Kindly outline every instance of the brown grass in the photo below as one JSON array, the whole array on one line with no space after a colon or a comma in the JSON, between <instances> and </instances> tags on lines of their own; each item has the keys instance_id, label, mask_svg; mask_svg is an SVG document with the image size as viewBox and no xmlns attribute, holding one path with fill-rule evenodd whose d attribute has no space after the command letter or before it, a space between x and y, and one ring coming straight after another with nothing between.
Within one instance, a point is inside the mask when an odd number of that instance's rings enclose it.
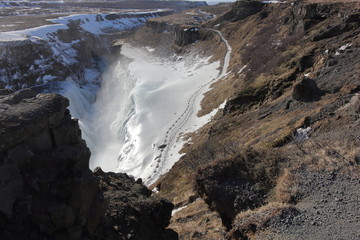
<instances>
[{"instance_id":1,"label":"brown grass","mask_svg":"<svg viewBox=\"0 0 360 240\"><path fill-rule=\"evenodd\" d=\"M309 39L330 24L334 19L322 22L308 32L305 39L300 43L296 43L294 47L290 43L283 56L283 60L274 67L270 65L264 66L266 73L261 74L261 69L250 79L238 71L244 65L241 47L253 42L254 34L261 26L254 15L242 23L227 23L223 25L221 30L231 43L233 50L230 69L230 73L227 78L213 84L213 90L206 94L203 103L205 113L216 107L231 95L242 92L251 87L256 88L267 86L269 90L280 94L273 99L269 94L265 101L256 104L242 113L235 112L225 115L219 114L215 121L191 135L193 143L183 149L187 154L167 175L162 182L160 194L165 195L177 203L186 203L189 197L194 195L190 181L194 172L198 167L203 166L200 181L212 181L211 176L222 176L232 175L231 171L240 178L251 178L260 186L264 181L262 177L272 183L267 186L270 196L265 200L278 206L269 211L262 207L243 214L244 224L251 227L251 221L256 228L266 225L268 216L276 215L276 209L281 209L281 203L295 203L302 197L301 172L310 171L360 175L359 167L360 159L358 131L353 116L326 116L322 116L318 113L329 114L324 109L340 99L340 93L328 94L317 102L303 103L295 101L291 98L292 90L292 85L298 81L297 76L289 80L289 76L295 71L300 76L311 71L311 77L315 77L326 65L326 60L323 56L324 50L333 48L327 43L313 42ZM241 160L237 163L231 162L237 154L223 154L222 146L230 142L235 143L238 153L250 146L255 149L267 148L283 160L281 166L273 166L267 157L257 158L253 161ZM305 142L296 144L292 142L292 135L297 128L307 126L310 124L312 128L310 138ZM215 43L222 47L222 43L215 38L203 44L204 49L209 48L213 49L213 46L204 46L208 43ZM265 62L259 61L257 65L265 64L269 61L271 54L267 52ZM331 39L334 43L334 49L342 46L337 39ZM305 73L299 70L301 66L296 66L299 62L303 62ZM291 102L290 108L284 107ZM222 58L223 51L217 57ZM317 116L325 118L319 120ZM229 160L220 160L225 158Z\"/></svg>"},{"instance_id":2,"label":"brown grass","mask_svg":"<svg viewBox=\"0 0 360 240\"><path fill-rule=\"evenodd\" d=\"M238 212L248 209L252 209L260 206L266 201L264 197L274 186L277 177L279 172L281 163L284 159L280 156L266 150L260 151L255 151L252 149L248 149L229 159L222 159L213 161L209 164L199 168L195 177L194 187L197 193L202 197L212 210L216 210L220 215L226 228L230 228L232 221Z\"/></svg>"},{"instance_id":3,"label":"brown grass","mask_svg":"<svg viewBox=\"0 0 360 240\"><path fill-rule=\"evenodd\" d=\"M341 143L331 144L329 143L309 140L303 143L293 144L283 149L279 149L278 154L279 154L288 159L287 164L288 168L284 168L283 172L276 181L276 185L272 194L272 201L275 201L283 203L296 203L301 199L303 194L301 185L303 180L299 179L297 175L304 171L336 173L351 176L360 177L360 155L359 148L354 145Z\"/></svg>"},{"instance_id":4,"label":"brown grass","mask_svg":"<svg viewBox=\"0 0 360 240\"><path fill-rule=\"evenodd\" d=\"M317 171L336 172L344 174L359 174L360 167L358 158L359 154L359 145L345 142L327 142L323 140L311 140L311 139L303 143L297 144L293 144L284 149L282 154L293 161L292 165L292 169L306 169L310 171Z\"/></svg>"},{"instance_id":5,"label":"brown grass","mask_svg":"<svg viewBox=\"0 0 360 240\"><path fill-rule=\"evenodd\" d=\"M300 199L301 195L300 189L298 185L298 182L294 174L288 169L284 169L284 171L277 180L277 183L274 190L275 192L275 201L277 201L281 203L294 203L298 201Z\"/></svg>"},{"instance_id":6,"label":"brown grass","mask_svg":"<svg viewBox=\"0 0 360 240\"><path fill-rule=\"evenodd\" d=\"M295 208L290 206L291 205L281 203L273 202L255 210L249 210L241 213L237 215L234 221L233 228L228 234L227 237L229 239L245 240L257 230L266 227L270 220L275 220L276 218L291 217L297 214L299 212Z\"/></svg>"},{"instance_id":7,"label":"brown grass","mask_svg":"<svg viewBox=\"0 0 360 240\"><path fill-rule=\"evenodd\" d=\"M225 234L225 230L221 222L220 216L215 212L209 210L207 204L201 199L199 199L194 202L190 204L185 208L174 215L171 220L169 227L179 233L180 238L185 240L190 239L199 239L216 240L223 239Z\"/></svg>"}]
</instances>

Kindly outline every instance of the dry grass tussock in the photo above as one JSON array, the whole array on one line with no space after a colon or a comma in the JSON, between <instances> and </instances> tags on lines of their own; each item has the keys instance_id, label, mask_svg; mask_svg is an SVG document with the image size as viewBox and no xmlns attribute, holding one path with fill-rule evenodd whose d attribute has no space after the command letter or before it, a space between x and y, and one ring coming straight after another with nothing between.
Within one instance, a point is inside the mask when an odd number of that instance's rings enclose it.
<instances>
[{"instance_id":1,"label":"dry grass tussock","mask_svg":"<svg viewBox=\"0 0 360 240\"><path fill-rule=\"evenodd\" d=\"M237 154L239 155L226 159L222 159L216 160L204 166L199 168L196 174L194 182L194 189L205 201L209 205L210 209L217 211L221 216L223 224L229 229L237 213L249 209L254 209L263 205L266 201L266 195L273 189L283 161L285 160L280 156L272 153L272 151L247 149Z\"/></svg>"},{"instance_id":2,"label":"dry grass tussock","mask_svg":"<svg viewBox=\"0 0 360 240\"><path fill-rule=\"evenodd\" d=\"M292 169L304 169L312 171L319 171L336 172L346 174L359 174L359 163L360 165L359 156L360 152L357 144L349 142L348 143L334 142L330 142L323 140L309 140L302 143L295 143L290 145L282 150L282 155L292 161Z\"/></svg>"},{"instance_id":3,"label":"dry grass tussock","mask_svg":"<svg viewBox=\"0 0 360 240\"><path fill-rule=\"evenodd\" d=\"M169 227L177 232L181 233L181 239L205 239L210 240L223 239L225 234L225 230L221 222L220 216L215 212L209 210L205 202L201 199L197 199L197 200L190 204L185 208L180 211L175 213L171 220Z\"/></svg>"},{"instance_id":4,"label":"dry grass tussock","mask_svg":"<svg viewBox=\"0 0 360 240\"><path fill-rule=\"evenodd\" d=\"M276 183L272 196L272 200L284 203L295 203L300 200L303 194L303 191L301 174L306 171L319 172L326 172L330 174L335 173L349 176L360 177L360 151L358 146L352 143L333 143L311 140L301 143L293 144L278 150L280 155L287 160L286 165L279 177L277 178Z\"/></svg>"},{"instance_id":5,"label":"dry grass tussock","mask_svg":"<svg viewBox=\"0 0 360 240\"><path fill-rule=\"evenodd\" d=\"M241 213L237 215L234 221L233 228L228 234L227 237L229 239L246 239L254 233L259 229L266 227L270 221L278 221L285 218L290 218L298 214L298 210L288 204L274 202L261 207L255 210L249 210Z\"/></svg>"},{"instance_id":6,"label":"dry grass tussock","mask_svg":"<svg viewBox=\"0 0 360 240\"><path fill-rule=\"evenodd\" d=\"M274 190L275 200L276 200L282 203L294 203L299 199L301 195L300 192L301 192L297 180L295 176L289 169L285 169L278 179L277 178L277 183Z\"/></svg>"},{"instance_id":7,"label":"dry grass tussock","mask_svg":"<svg viewBox=\"0 0 360 240\"><path fill-rule=\"evenodd\" d=\"M309 140L299 143L294 142L286 146L280 148L259 150L249 149L238 152L231 157L226 159L219 159L215 160L217 155L213 148L209 145L207 153L203 152L204 159L198 158L201 163L196 166L201 166L196 173L194 187L196 191L205 201L211 209L219 212L224 224L228 227L238 213L248 209L255 209L260 207L266 203L276 202L290 204L294 204L301 200L304 193L304 173L309 171L325 173L323 172L360 176L360 153L356 144L351 143L345 144L335 143L333 144L318 140ZM234 152L237 148L229 148ZM208 164L202 166L207 160ZM193 156L195 159L199 156Z\"/></svg>"}]
</instances>

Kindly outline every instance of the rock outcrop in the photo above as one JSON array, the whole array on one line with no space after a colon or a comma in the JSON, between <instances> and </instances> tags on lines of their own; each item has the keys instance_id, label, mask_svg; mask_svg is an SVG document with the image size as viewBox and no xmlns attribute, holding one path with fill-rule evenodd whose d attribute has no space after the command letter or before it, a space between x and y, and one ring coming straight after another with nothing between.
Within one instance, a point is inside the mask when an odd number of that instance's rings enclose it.
<instances>
[{"instance_id":1,"label":"rock outcrop","mask_svg":"<svg viewBox=\"0 0 360 240\"><path fill-rule=\"evenodd\" d=\"M321 90L317 87L316 82L310 79L306 78L304 78L300 83L294 86L293 97L294 100L307 102L319 100L320 98L323 94Z\"/></svg>"},{"instance_id":2,"label":"rock outcrop","mask_svg":"<svg viewBox=\"0 0 360 240\"><path fill-rule=\"evenodd\" d=\"M71 22L66 30L61 29L56 32L51 34L48 41L40 39L30 39L7 42L0 43L2 52L0 59L0 87L7 87L16 90L32 87L32 86L45 84L49 82L60 82L70 76L81 81L85 81L84 76L85 68L98 68L98 64L105 59L110 56L109 48L112 37L104 35L100 37L90 33L82 31L78 24Z\"/></svg>"},{"instance_id":3,"label":"rock outcrop","mask_svg":"<svg viewBox=\"0 0 360 240\"><path fill-rule=\"evenodd\" d=\"M80 239L94 231L95 222L99 221L105 210L105 204L96 179L88 167L90 152L81 136L77 121L71 117L67 108L68 100L56 94L41 94L36 96L32 90L23 90L14 94L1 96L0 101L1 110L0 121L0 147L1 171L0 217L1 239Z\"/></svg>"},{"instance_id":4,"label":"rock outcrop","mask_svg":"<svg viewBox=\"0 0 360 240\"><path fill-rule=\"evenodd\" d=\"M46 66L46 60L41 61L41 56L48 58L51 54L51 50L49 49L44 41L33 42L29 40L25 40L23 41L19 41L8 43L1 43L1 48L2 54L0 60L0 79L3 81L0 81L0 87L10 86L14 86L15 89L20 89L28 86L33 85L40 76L40 71L44 76L50 74L47 69L40 69L40 63ZM52 64L56 66L56 63ZM32 68L35 71L31 71Z\"/></svg>"},{"instance_id":5,"label":"rock outcrop","mask_svg":"<svg viewBox=\"0 0 360 240\"><path fill-rule=\"evenodd\" d=\"M248 150L235 157L224 160L219 160L198 169L195 179L195 188L200 197L202 197L212 210L218 211L224 225L230 230L233 221L237 214L245 210L252 209L262 206L265 202L266 195L274 185L273 180L278 170L278 165L282 158L263 152L262 153Z\"/></svg>"},{"instance_id":6,"label":"rock outcrop","mask_svg":"<svg viewBox=\"0 0 360 240\"><path fill-rule=\"evenodd\" d=\"M98 169L95 174L88 168L90 152L81 136L77 120L72 119L67 109L68 99L56 94L37 94L28 88L15 93L8 90L0 90L0 234L0 239L50 239L68 240L76 239L177 239L177 234L171 230L164 229L168 226L173 205L167 201L151 197L151 191L141 184L141 180L136 181L125 174L105 173Z\"/></svg>"},{"instance_id":7,"label":"rock outcrop","mask_svg":"<svg viewBox=\"0 0 360 240\"><path fill-rule=\"evenodd\" d=\"M237 21L242 20L261 11L265 5L265 3L256 1L236 1L233 6L231 10L223 15L215 21L215 24L222 23L220 22L227 21L235 22Z\"/></svg>"},{"instance_id":8,"label":"rock outcrop","mask_svg":"<svg viewBox=\"0 0 360 240\"><path fill-rule=\"evenodd\" d=\"M170 229L165 229L169 224L171 216L171 212L174 207L172 203L164 199L154 197L150 197L153 193L143 185L141 179L135 180L124 173L104 173L99 167L93 171L100 182L101 189L108 204L105 216L101 223L100 234L96 239L106 239L110 240L123 239L128 239L141 240L146 239L173 240L178 239L177 233Z\"/></svg>"},{"instance_id":9,"label":"rock outcrop","mask_svg":"<svg viewBox=\"0 0 360 240\"><path fill-rule=\"evenodd\" d=\"M184 26L177 26L175 29L175 44L177 44L179 46L183 46L188 44L193 43L198 40L200 36L198 27Z\"/></svg>"},{"instance_id":10,"label":"rock outcrop","mask_svg":"<svg viewBox=\"0 0 360 240\"><path fill-rule=\"evenodd\" d=\"M203 37L205 33L203 28L202 30L200 26L198 26L174 23L165 22L161 20L156 19L152 19L148 21L147 20L146 26L156 33L160 33L169 32L174 35L174 43L178 46L184 46L195 42L203 38Z\"/></svg>"},{"instance_id":11,"label":"rock outcrop","mask_svg":"<svg viewBox=\"0 0 360 240\"><path fill-rule=\"evenodd\" d=\"M155 33L158 37L161 34L168 34L172 35L172 44L176 51L180 49L185 46L207 38L210 36L217 35L203 25L208 21L213 18L212 14L207 13L200 11L196 11L184 13L184 12L167 17L163 18L157 18L149 19L146 23L146 27L151 30L151 35Z\"/></svg>"}]
</instances>

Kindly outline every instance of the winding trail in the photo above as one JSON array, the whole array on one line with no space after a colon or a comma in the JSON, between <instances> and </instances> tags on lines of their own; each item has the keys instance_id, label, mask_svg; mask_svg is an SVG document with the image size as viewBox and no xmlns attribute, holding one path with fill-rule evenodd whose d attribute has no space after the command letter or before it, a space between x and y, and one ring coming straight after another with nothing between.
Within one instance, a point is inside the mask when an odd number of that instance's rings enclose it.
<instances>
[{"instance_id":1,"label":"winding trail","mask_svg":"<svg viewBox=\"0 0 360 240\"><path fill-rule=\"evenodd\" d=\"M194 112L195 101L198 96L202 93L205 88L214 82L219 80L226 76L229 66L232 49L230 45L223 35L219 30L211 29L210 30L218 34L226 46L227 50L223 62L222 70L216 78L211 79L208 83L204 84L195 91L187 101L186 109L182 112L178 119L174 122L166 132L165 138L163 142L160 146L166 146L159 151L161 151L160 155L156 157L157 162L156 169L152 176L145 180L145 182L148 186L158 180L161 175L165 173L166 169L164 169L167 164L169 157L171 157L171 149L175 147L178 139L182 130L185 125L190 119Z\"/></svg>"}]
</instances>

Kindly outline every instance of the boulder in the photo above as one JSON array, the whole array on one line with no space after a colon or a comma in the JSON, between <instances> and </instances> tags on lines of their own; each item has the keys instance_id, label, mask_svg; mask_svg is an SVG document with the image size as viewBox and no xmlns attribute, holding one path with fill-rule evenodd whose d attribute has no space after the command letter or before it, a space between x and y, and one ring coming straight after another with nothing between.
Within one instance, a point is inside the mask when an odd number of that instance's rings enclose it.
<instances>
[{"instance_id":1,"label":"boulder","mask_svg":"<svg viewBox=\"0 0 360 240\"><path fill-rule=\"evenodd\" d=\"M117 239L121 239L148 240L152 239L167 240L178 239L177 233L170 229L165 229L169 224L174 205L167 200L151 196L152 192L143 185L140 181L136 181L131 177L123 173L105 173L98 167L94 172L99 180L105 199L109 204L106 210L106 214L101 224L103 229L99 239L103 239L102 236L106 236L106 239Z\"/></svg>"},{"instance_id":2,"label":"boulder","mask_svg":"<svg viewBox=\"0 0 360 240\"><path fill-rule=\"evenodd\" d=\"M294 100L306 102L316 101L320 99L323 94L323 93L317 86L315 81L311 79L307 78L303 78L301 82L296 85L295 85L292 96Z\"/></svg>"}]
</instances>

